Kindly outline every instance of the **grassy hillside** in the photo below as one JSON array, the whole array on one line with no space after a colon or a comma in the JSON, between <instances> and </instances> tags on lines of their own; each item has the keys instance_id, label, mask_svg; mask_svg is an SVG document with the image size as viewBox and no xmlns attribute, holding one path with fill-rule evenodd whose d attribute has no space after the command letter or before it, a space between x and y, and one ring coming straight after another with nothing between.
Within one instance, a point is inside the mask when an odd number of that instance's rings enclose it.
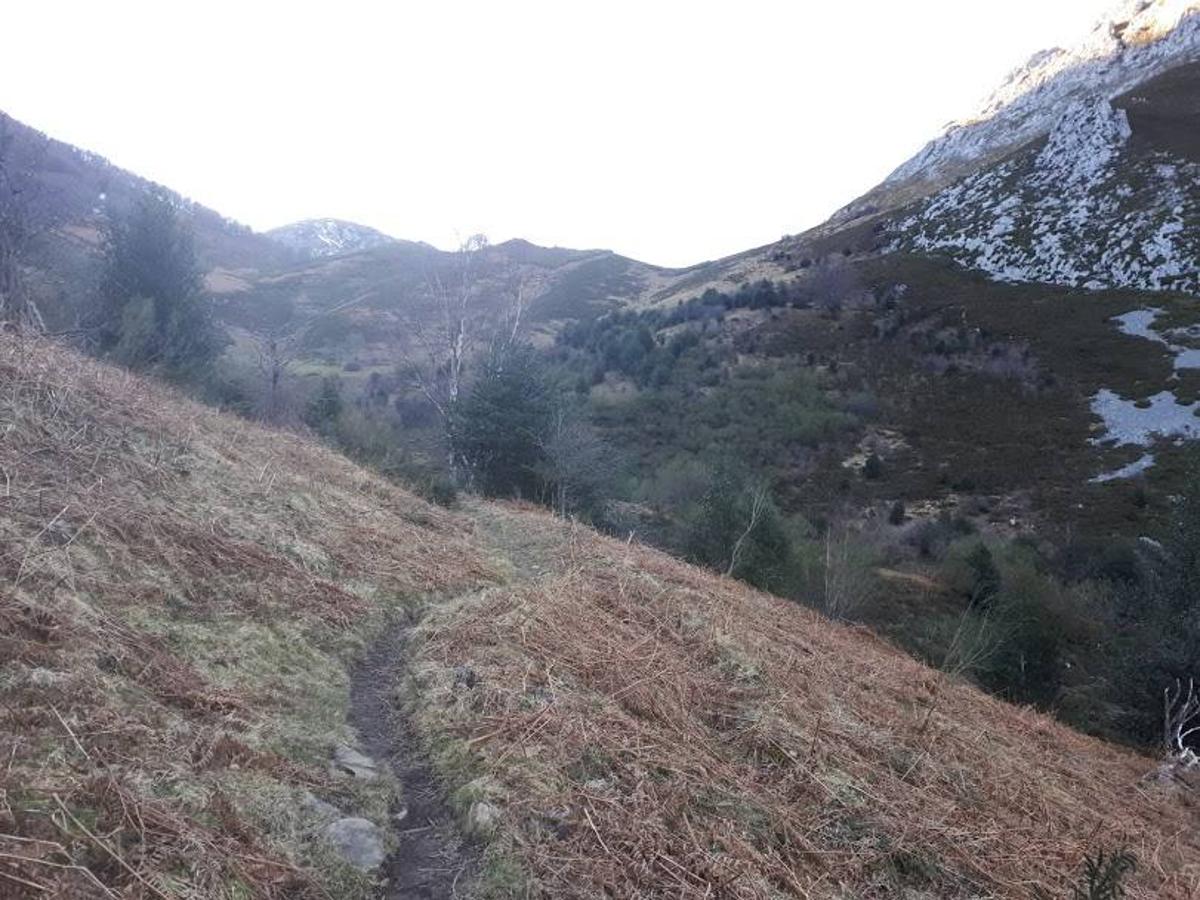
<instances>
[{"instance_id":1,"label":"grassy hillside","mask_svg":"<svg viewBox=\"0 0 1200 900\"><path fill-rule=\"evenodd\" d=\"M355 896L366 882L315 841L319 819L305 804L308 793L374 819L386 815L390 783L362 786L329 773L332 748L347 740L348 666L373 631L419 597L470 588L490 578L490 565L471 540L469 523L414 498L315 445L214 413L156 385L44 343L23 343L0 339L0 504L0 682L4 699L0 714L0 896L147 897Z\"/></svg>"},{"instance_id":2,"label":"grassy hillside","mask_svg":"<svg viewBox=\"0 0 1200 900\"><path fill-rule=\"evenodd\" d=\"M55 347L0 337L0 548L0 675L5 701L0 711L0 896L115 897L351 897L367 892L369 879L339 861L323 841L314 798L385 825L396 785L389 778L360 783L329 767L336 746L355 741L347 722L352 663L396 618L419 618L406 706L463 812L488 845L483 884L494 893L525 896L900 896L1059 896L1089 849L1128 844L1142 861L1130 897L1192 897L1198 877L1195 793L1145 780L1155 761L1080 736L1032 711L1009 707L913 661L863 630L837 626L797 606L531 510L475 504L455 513L439 510L312 443L215 413L161 387Z\"/></svg>"},{"instance_id":3,"label":"grassy hillside","mask_svg":"<svg viewBox=\"0 0 1200 900\"><path fill-rule=\"evenodd\" d=\"M739 898L1066 897L1084 852L1127 844L1146 864L1130 887L1128 897L1193 898L1200 873L1196 794L1164 789L1144 779L1151 761L1084 737L1031 710L1012 707L904 656L863 629L834 625L811 611L685 565L648 549L565 527L547 514L512 508L491 511L492 528L512 545L526 572L512 584L437 606L418 633L418 717L427 731L444 736L438 748L443 765L471 780L461 803L496 802L504 811L497 839L525 864L532 895L559 897L735 897ZM465 665L479 681L469 688L457 674Z\"/></svg>"}]
</instances>

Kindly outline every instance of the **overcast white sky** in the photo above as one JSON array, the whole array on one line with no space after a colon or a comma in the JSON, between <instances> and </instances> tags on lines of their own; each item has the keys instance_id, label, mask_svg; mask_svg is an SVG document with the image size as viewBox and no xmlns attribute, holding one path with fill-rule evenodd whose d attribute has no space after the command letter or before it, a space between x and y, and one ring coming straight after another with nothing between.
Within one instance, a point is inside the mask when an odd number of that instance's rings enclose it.
<instances>
[{"instance_id":1,"label":"overcast white sky","mask_svg":"<svg viewBox=\"0 0 1200 900\"><path fill-rule=\"evenodd\" d=\"M155 2L29 0L4 4L5 51L0 56L0 109L52 135L94 151L260 230L309 217L332 216L366 223L396 236L450 247L456 235L484 231L495 241L521 236L541 244L612 249L654 263L682 266L746 249L804 229L875 184L954 117L967 114L1005 73L1037 49L1079 38L1109 0L826 0L822 2L561 0L485 2Z\"/></svg>"}]
</instances>

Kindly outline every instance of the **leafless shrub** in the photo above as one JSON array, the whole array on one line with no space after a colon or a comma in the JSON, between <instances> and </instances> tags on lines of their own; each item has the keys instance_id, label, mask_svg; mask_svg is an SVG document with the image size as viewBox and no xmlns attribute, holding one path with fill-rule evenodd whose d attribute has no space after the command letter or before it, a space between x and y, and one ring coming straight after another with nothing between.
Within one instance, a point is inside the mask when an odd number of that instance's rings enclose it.
<instances>
[{"instance_id":1,"label":"leafless shrub","mask_svg":"<svg viewBox=\"0 0 1200 900\"><path fill-rule=\"evenodd\" d=\"M830 255L813 266L806 280L808 293L815 308L835 316L841 312L843 308L853 305L865 295L862 282L853 266L840 257Z\"/></svg>"},{"instance_id":2,"label":"leafless shrub","mask_svg":"<svg viewBox=\"0 0 1200 900\"><path fill-rule=\"evenodd\" d=\"M871 550L864 536L852 532L848 529L831 527L826 533L823 544L823 570L821 608L829 617L837 619L850 619L860 612L874 599L877 589L877 582L871 564Z\"/></svg>"},{"instance_id":3,"label":"leafless shrub","mask_svg":"<svg viewBox=\"0 0 1200 900\"><path fill-rule=\"evenodd\" d=\"M1164 689L1164 748L1169 755L1178 758L1193 753L1187 744L1187 740L1194 734L1200 733L1200 695L1195 690L1194 679L1189 678L1185 692L1182 682L1177 679L1174 686Z\"/></svg>"},{"instance_id":4,"label":"leafless shrub","mask_svg":"<svg viewBox=\"0 0 1200 900\"><path fill-rule=\"evenodd\" d=\"M956 627L946 647L940 669L951 676L971 676L980 671L995 654L1003 641L1003 636L988 611L980 613L968 608L963 610Z\"/></svg>"},{"instance_id":5,"label":"leafless shrub","mask_svg":"<svg viewBox=\"0 0 1200 900\"><path fill-rule=\"evenodd\" d=\"M286 407L285 392L287 380L298 353L302 332L274 331L270 333L251 335L257 352L257 367L263 383L263 395L260 414L264 421L276 423L283 419Z\"/></svg>"},{"instance_id":6,"label":"leafless shrub","mask_svg":"<svg viewBox=\"0 0 1200 900\"><path fill-rule=\"evenodd\" d=\"M612 448L608 447L590 424L561 407L554 412L550 428L540 441L545 460L542 474L554 496L554 505L560 516L583 512L598 513L604 501L603 493L612 480L615 468Z\"/></svg>"}]
</instances>

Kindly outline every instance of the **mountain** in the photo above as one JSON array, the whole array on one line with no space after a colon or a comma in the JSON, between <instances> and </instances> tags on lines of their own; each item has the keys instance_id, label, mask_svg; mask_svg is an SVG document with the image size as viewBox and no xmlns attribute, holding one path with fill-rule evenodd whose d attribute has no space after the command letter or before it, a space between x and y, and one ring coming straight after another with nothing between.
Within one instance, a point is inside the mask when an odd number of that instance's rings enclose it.
<instances>
[{"instance_id":1,"label":"mountain","mask_svg":"<svg viewBox=\"0 0 1200 900\"><path fill-rule=\"evenodd\" d=\"M602 502L569 519L524 502L460 496L444 483L442 432L405 368L424 330L445 326L434 295L466 261L429 245L388 240L357 247L357 225L312 226L297 248L251 231L91 155L10 123L41 155L37 175L61 222L30 264L56 323L87 300L102 225L146 190L166 192L191 222L215 313L234 341L199 390L246 415L240 418L55 342L0 330L0 569L0 799L0 893L20 897L682 897L1043 898L1109 891L1137 900L1194 898L1200 849L1194 749L1162 748L1163 702L1196 674L1195 585L1178 548L1195 546L1194 439L1200 438L1195 4L1141 3L1127 7L1076 50L1043 53L1014 75L978 119L951 130L875 192L812 231L687 269L663 269L612 253L502 242L471 257L472 328L480 347L517 297L556 431L531 435L540 451L564 436L590 443ZM280 344L293 431L250 422ZM339 398L320 438L371 465L358 465L299 425L318 384ZM504 407L488 409L506 436L519 431Z\"/></svg>"},{"instance_id":2,"label":"mountain","mask_svg":"<svg viewBox=\"0 0 1200 900\"><path fill-rule=\"evenodd\" d=\"M52 331L73 328L76 315L90 300L87 293L94 281L94 265L106 220L127 210L141 193L152 191L167 195L189 220L200 264L211 273L210 280L218 284L294 262L294 254L274 241L178 193L118 167L101 156L54 139L0 112L0 133L31 178L28 190L34 197L39 217L56 225L35 245L33 263L39 272L35 282L36 298Z\"/></svg>"},{"instance_id":3,"label":"mountain","mask_svg":"<svg viewBox=\"0 0 1200 900\"><path fill-rule=\"evenodd\" d=\"M433 280L453 278L457 256L422 243L395 241L359 251L312 259L296 265L213 285L220 317L231 326L250 331L265 329L304 329L308 353L341 366L347 363L368 367L394 364L410 331L405 323L431 309ZM526 307L525 320L535 341L550 342L564 323L595 318L615 310L666 305L710 287L732 288L752 274L781 273L780 267L753 254L682 269L665 269L607 251L541 247L519 239L487 247L476 261L476 290L482 299L475 311L484 318L498 315L519 289Z\"/></svg>"},{"instance_id":4,"label":"mountain","mask_svg":"<svg viewBox=\"0 0 1200 900\"><path fill-rule=\"evenodd\" d=\"M1003 163L983 168L935 194L893 225L897 249L942 253L1000 280L1051 283L1094 288L1130 287L1143 290L1200 293L1200 120L1200 62L1172 69L1111 102L1100 95L1067 106L1047 138L1012 154Z\"/></svg>"},{"instance_id":5,"label":"mountain","mask_svg":"<svg viewBox=\"0 0 1200 900\"><path fill-rule=\"evenodd\" d=\"M994 498L981 526L994 528L1009 520L1108 533L1150 530L1165 513L1186 447L1171 442L1191 433L1190 327L1198 322L1186 297L1196 290L1196 4L1159 2L1122 6L1073 50L1042 53L1006 81L974 120L957 126L896 172L873 202L856 205L808 233L685 269L665 269L602 250L549 249L514 240L486 249L476 274L480 333L520 293L529 338L579 383L594 422L647 472L705 453L730 452L772 473L790 511L896 502L936 509L978 492ZM257 342L265 333L297 335L294 394L300 404L317 376L338 375L349 399L371 391L389 434L417 434L388 411L416 405L395 368L414 354L415 325L435 314L431 285L456 267L455 255L325 219L301 223L271 237L252 233L188 204L217 314L235 338L229 357L253 402ZM733 395L753 389L747 375L756 366L797 372L820 383L846 428L811 439L803 429L753 447L740 444L756 427L738 417L702 453L695 448L696 423L660 413L690 410L699 396L722 409L715 422L751 407ZM60 234L71 239L45 277L80 304L103 210L93 202L147 186L81 151L53 143L47 181L60 180L80 199ZM681 364L654 350L635 366L628 358L636 335L612 326L599 353L563 343L570 328L632 314L661 350L680 335L678 308L700 314L688 328L703 335ZM865 484L842 464L883 440L889 475ZM830 290L831 276L849 308L833 319L817 296ZM991 398L991 421L965 416L977 395ZM771 299L754 299L751 287L764 279L780 287ZM1120 328L1116 316L1151 322L1140 334ZM1096 366L1092 352L1106 354L1111 371Z\"/></svg>"},{"instance_id":6,"label":"mountain","mask_svg":"<svg viewBox=\"0 0 1200 900\"><path fill-rule=\"evenodd\" d=\"M836 214L831 223L841 224L907 203L978 169L997 162L1016 149L1048 134L1070 108L1100 99L1111 100L1171 68L1200 60L1200 5L1193 0L1120 0L1079 43L1069 49L1053 48L1039 52L1012 72L970 117L949 124L944 133L895 170L883 183Z\"/></svg>"},{"instance_id":7,"label":"mountain","mask_svg":"<svg viewBox=\"0 0 1200 900\"><path fill-rule=\"evenodd\" d=\"M308 259L345 254L395 243L395 239L373 228L344 220L325 218L300 221L268 230L265 235Z\"/></svg>"},{"instance_id":8,"label":"mountain","mask_svg":"<svg viewBox=\"0 0 1200 900\"><path fill-rule=\"evenodd\" d=\"M1183 783L1155 778L1156 760L1081 735L1035 711L1006 704L870 635L647 548L520 505L468 502L455 512L438 508L311 441L213 411L167 388L59 347L0 334L0 416L7 423L0 458L6 476L0 631L5 807L0 812L0 871L13 896L374 897L376 867L395 885L436 897L478 888L492 896L730 896L987 897L1066 896L1088 851L1118 839L1145 861L1125 883L1130 900L1189 898L1199 855L1193 795ZM433 778L445 780L453 802L437 801ZM457 822L477 839L462 846L452 836Z\"/></svg>"},{"instance_id":9,"label":"mountain","mask_svg":"<svg viewBox=\"0 0 1200 900\"><path fill-rule=\"evenodd\" d=\"M1069 528L1100 535L1152 533L1167 512L1183 468L1200 388L1190 356L1198 277L1197 74L1196 4L1151 3L1120 8L1071 51L1047 51L1011 77L973 121L936 140L885 184L887 203L854 207L809 232L686 270L666 270L603 251L549 250L514 241L488 250L482 294L498 304L522 281L530 338L583 383L592 420L645 477L709 454L726 453L770 474L788 511L872 510L897 501L930 512L987 507L971 520L985 530ZM429 275L453 260L428 248L394 245L308 263L248 280L218 297L222 318L237 329L305 327L302 373L339 373L350 396L369 383L393 405L410 403L393 370L411 351L404 323L429 301ZM752 376L757 366L819 382L833 406L804 412L845 426L812 439L803 428L767 441L749 411L763 399ZM643 326L660 348L631 365L624 350ZM880 480L854 478L865 445L887 464ZM665 350L684 329L701 334L697 348L669 359ZM836 318L813 299L832 289L847 295ZM580 324L594 330L591 350L563 340ZM781 289L763 301L749 289L764 279ZM637 316L638 325L601 325L616 314ZM985 397L988 417L973 414ZM698 316L689 326L676 309ZM1150 323L1139 331L1120 322Z\"/></svg>"}]
</instances>

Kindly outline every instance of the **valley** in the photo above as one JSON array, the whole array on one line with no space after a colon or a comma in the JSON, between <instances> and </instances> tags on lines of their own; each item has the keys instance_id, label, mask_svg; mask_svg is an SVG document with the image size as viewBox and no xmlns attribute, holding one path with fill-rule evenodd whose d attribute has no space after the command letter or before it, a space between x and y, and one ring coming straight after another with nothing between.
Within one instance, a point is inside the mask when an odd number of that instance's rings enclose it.
<instances>
[{"instance_id":1,"label":"valley","mask_svg":"<svg viewBox=\"0 0 1200 900\"><path fill-rule=\"evenodd\" d=\"M311 218L262 232L0 114L0 898L594 898L1195 898L1200 887L1200 696L1200 8L1194 0L1121 1L1077 45L1040 52L885 180L817 227L728 257L671 269L611 252L469 237L450 251L340 218Z\"/></svg>"}]
</instances>

